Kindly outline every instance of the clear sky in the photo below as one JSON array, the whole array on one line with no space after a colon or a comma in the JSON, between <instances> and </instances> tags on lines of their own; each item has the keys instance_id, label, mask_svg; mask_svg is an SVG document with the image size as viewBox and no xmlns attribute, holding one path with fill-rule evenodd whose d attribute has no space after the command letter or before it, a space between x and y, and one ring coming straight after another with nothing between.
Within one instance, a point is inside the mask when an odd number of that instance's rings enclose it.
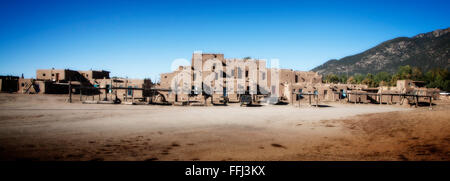
<instances>
[{"instance_id":1,"label":"clear sky","mask_svg":"<svg viewBox=\"0 0 450 181\"><path fill-rule=\"evenodd\" d=\"M440 1L429 0L417 1L413 0L395 1L348 1L344 0L334 1L235 1L231 0L215 1L174 1L170 0L158 1L103 1L65 0L45 1L2 0L0 4L0 75L20 75L24 73L25 77L35 77L35 70L40 68L101 69L112 71L112 75L133 78L154 78L163 72L169 72L173 59L182 58L190 60L193 52L198 50L214 53L224 53L227 58L242 58L248 56L267 59L278 58L282 68L291 68L297 70L309 70L331 59L336 59L361 52L389 39L401 36L413 36L417 34L450 27L450 0Z\"/></svg>"}]
</instances>

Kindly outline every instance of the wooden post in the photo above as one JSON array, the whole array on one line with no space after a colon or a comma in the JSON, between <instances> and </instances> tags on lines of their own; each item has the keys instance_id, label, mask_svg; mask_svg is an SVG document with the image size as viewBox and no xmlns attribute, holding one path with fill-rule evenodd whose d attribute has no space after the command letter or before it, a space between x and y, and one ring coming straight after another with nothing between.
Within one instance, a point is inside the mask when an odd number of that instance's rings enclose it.
<instances>
[{"instance_id":1,"label":"wooden post","mask_svg":"<svg viewBox=\"0 0 450 181\"><path fill-rule=\"evenodd\" d=\"M383 95L380 91L380 97L379 104L382 105L382 97Z\"/></svg>"},{"instance_id":2,"label":"wooden post","mask_svg":"<svg viewBox=\"0 0 450 181\"><path fill-rule=\"evenodd\" d=\"M111 91L110 94L110 100L113 100L113 93L112 92L113 88L112 90L113 85L113 81L111 78L110 83L110 90L109 88L108 92Z\"/></svg>"},{"instance_id":3,"label":"wooden post","mask_svg":"<svg viewBox=\"0 0 450 181\"><path fill-rule=\"evenodd\" d=\"M82 101L82 87L80 85L80 101Z\"/></svg>"},{"instance_id":4,"label":"wooden post","mask_svg":"<svg viewBox=\"0 0 450 181\"><path fill-rule=\"evenodd\" d=\"M106 88L106 84L105 86L105 90L104 88L105 94L105 100L107 100L107 93L108 89Z\"/></svg>"},{"instance_id":5,"label":"wooden post","mask_svg":"<svg viewBox=\"0 0 450 181\"><path fill-rule=\"evenodd\" d=\"M358 93L359 92L355 92L355 103L354 101L355 105L357 103Z\"/></svg>"},{"instance_id":6,"label":"wooden post","mask_svg":"<svg viewBox=\"0 0 450 181\"><path fill-rule=\"evenodd\" d=\"M134 103L134 89L132 89L132 103Z\"/></svg>"},{"instance_id":7,"label":"wooden post","mask_svg":"<svg viewBox=\"0 0 450 181\"><path fill-rule=\"evenodd\" d=\"M298 101L298 107L300 107L300 103L301 99L300 98L300 94L298 94L297 96L296 94Z\"/></svg>"},{"instance_id":8,"label":"wooden post","mask_svg":"<svg viewBox=\"0 0 450 181\"><path fill-rule=\"evenodd\" d=\"M349 97L350 97L350 93L347 92L347 102L350 102Z\"/></svg>"},{"instance_id":9,"label":"wooden post","mask_svg":"<svg viewBox=\"0 0 450 181\"><path fill-rule=\"evenodd\" d=\"M118 89L115 89L115 100L119 99L118 98L118 93L117 95ZM117 85L117 81L115 87L119 87Z\"/></svg>"},{"instance_id":10,"label":"wooden post","mask_svg":"<svg viewBox=\"0 0 450 181\"><path fill-rule=\"evenodd\" d=\"M128 92L128 80L127 78L125 81L125 88L127 88L127 89L124 90L126 90L124 96L124 101L127 102Z\"/></svg>"},{"instance_id":11,"label":"wooden post","mask_svg":"<svg viewBox=\"0 0 450 181\"><path fill-rule=\"evenodd\" d=\"M403 95L399 95L400 99L400 105L403 105L404 98Z\"/></svg>"},{"instance_id":12,"label":"wooden post","mask_svg":"<svg viewBox=\"0 0 450 181\"><path fill-rule=\"evenodd\" d=\"M214 102L213 97L214 93L212 91L211 96L211 105L214 105L214 103L213 100Z\"/></svg>"},{"instance_id":13,"label":"wooden post","mask_svg":"<svg viewBox=\"0 0 450 181\"><path fill-rule=\"evenodd\" d=\"M316 107L318 107L318 102L319 96L317 95L315 95L316 99Z\"/></svg>"},{"instance_id":14,"label":"wooden post","mask_svg":"<svg viewBox=\"0 0 450 181\"><path fill-rule=\"evenodd\" d=\"M311 94L309 94L309 104L311 107Z\"/></svg>"},{"instance_id":15,"label":"wooden post","mask_svg":"<svg viewBox=\"0 0 450 181\"><path fill-rule=\"evenodd\" d=\"M291 105L294 106L294 97L293 99L294 93L292 93L291 96Z\"/></svg>"},{"instance_id":16,"label":"wooden post","mask_svg":"<svg viewBox=\"0 0 450 181\"><path fill-rule=\"evenodd\" d=\"M432 107L432 99L433 99L431 95L430 98L429 104L430 108L429 108L431 111Z\"/></svg>"},{"instance_id":17,"label":"wooden post","mask_svg":"<svg viewBox=\"0 0 450 181\"><path fill-rule=\"evenodd\" d=\"M415 105L416 109L418 106L418 101L419 99L417 95L415 95L416 104Z\"/></svg>"},{"instance_id":18,"label":"wooden post","mask_svg":"<svg viewBox=\"0 0 450 181\"><path fill-rule=\"evenodd\" d=\"M71 82L69 79L69 103L72 103L72 91Z\"/></svg>"}]
</instances>

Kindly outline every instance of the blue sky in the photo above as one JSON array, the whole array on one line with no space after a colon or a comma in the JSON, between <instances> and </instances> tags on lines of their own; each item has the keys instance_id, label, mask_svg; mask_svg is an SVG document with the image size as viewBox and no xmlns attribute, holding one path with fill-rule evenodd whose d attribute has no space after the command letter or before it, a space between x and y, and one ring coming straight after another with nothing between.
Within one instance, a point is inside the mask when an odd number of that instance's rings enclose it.
<instances>
[{"instance_id":1,"label":"blue sky","mask_svg":"<svg viewBox=\"0 0 450 181\"><path fill-rule=\"evenodd\" d=\"M0 75L20 75L24 73L25 77L35 77L35 70L41 68L102 69L111 71L113 76L136 78L154 78L163 72L169 72L173 59L182 58L190 60L193 52L197 50L214 53L223 53L230 58L240 58L248 56L267 59L278 58L282 68L291 68L297 70L309 70L331 59L336 59L361 52L382 42L400 36L413 36L417 34L450 27L450 1L368 1L263 1L236 1L232 0L222 1L112 1L87 1L79 0L45 1L4 0L0 2Z\"/></svg>"}]
</instances>

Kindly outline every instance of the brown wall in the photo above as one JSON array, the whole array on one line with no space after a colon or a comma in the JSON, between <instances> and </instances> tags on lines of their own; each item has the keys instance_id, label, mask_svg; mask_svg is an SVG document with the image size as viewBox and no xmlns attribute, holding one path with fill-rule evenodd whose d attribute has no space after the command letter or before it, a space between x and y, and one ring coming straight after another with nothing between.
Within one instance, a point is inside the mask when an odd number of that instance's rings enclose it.
<instances>
[{"instance_id":1,"label":"brown wall","mask_svg":"<svg viewBox=\"0 0 450 181\"><path fill-rule=\"evenodd\" d=\"M13 76L0 76L0 91L3 92L17 92L18 88L18 79L20 78Z\"/></svg>"}]
</instances>

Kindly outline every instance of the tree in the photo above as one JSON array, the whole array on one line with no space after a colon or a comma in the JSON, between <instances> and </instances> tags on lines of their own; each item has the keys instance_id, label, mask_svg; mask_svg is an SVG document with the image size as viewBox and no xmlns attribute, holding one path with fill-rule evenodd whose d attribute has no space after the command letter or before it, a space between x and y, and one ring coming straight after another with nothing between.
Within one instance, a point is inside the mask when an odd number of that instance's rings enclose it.
<instances>
[{"instance_id":1,"label":"tree","mask_svg":"<svg viewBox=\"0 0 450 181\"><path fill-rule=\"evenodd\" d=\"M327 81L325 82L332 83L339 83L339 77L337 75L333 74L328 74L330 75L327 75L325 79Z\"/></svg>"},{"instance_id":2,"label":"tree","mask_svg":"<svg viewBox=\"0 0 450 181\"><path fill-rule=\"evenodd\" d=\"M383 82L383 86L387 86L391 80L392 79L392 75L387 72L381 72L377 73L374 77L374 79L376 86L380 86L381 82Z\"/></svg>"},{"instance_id":3,"label":"tree","mask_svg":"<svg viewBox=\"0 0 450 181\"><path fill-rule=\"evenodd\" d=\"M389 86L389 83L383 80L379 82L379 86Z\"/></svg>"},{"instance_id":4,"label":"tree","mask_svg":"<svg viewBox=\"0 0 450 181\"><path fill-rule=\"evenodd\" d=\"M424 79L427 84L426 86L430 88L438 88L445 91L450 91L450 75L449 71L444 69L438 68L437 68L429 71L425 74Z\"/></svg>"},{"instance_id":5,"label":"tree","mask_svg":"<svg viewBox=\"0 0 450 181\"><path fill-rule=\"evenodd\" d=\"M411 73L411 79L414 80L423 80L423 74L420 68L416 67L413 67Z\"/></svg>"},{"instance_id":6,"label":"tree","mask_svg":"<svg viewBox=\"0 0 450 181\"><path fill-rule=\"evenodd\" d=\"M354 79L355 79L357 84L363 83L362 82L365 77L364 75L360 74L356 74L354 75Z\"/></svg>"},{"instance_id":7,"label":"tree","mask_svg":"<svg viewBox=\"0 0 450 181\"><path fill-rule=\"evenodd\" d=\"M400 66L397 73L399 75L400 79L411 79L412 77L412 69L410 65L406 65L404 66Z\"/></svg>"},{"instance_id":8,"label":"tree","mask_svg":"<svg viewBox=\"0 0 450 181\"><path fill-rule=\"evenodd\" d=\"M340 75L339 78L339 82L342 83L346 83L348 78L347 75Z\"/></svg>"},{"instance_id":9,"label":"tree","mask_svg":"<svg viewBox=\"0 0 450 181\"><path fill-rule=\"evenodd\" d=\"M366 77L365 77L361 83L369 86L370 87L375 87L377 86L376 82L375 82L372 74L368 73Z\"/></svg>"},{"instance_id":10,"label":"tree","mask_svg":"<svg viewBox=\"0 0 450 181\"><path fill-rule=\"evenodd\" d=\"M351 76L347 79L347 83L350 84L356 84L357 83L354 77L352 76Z\"/></svg>"}]
</instances>

